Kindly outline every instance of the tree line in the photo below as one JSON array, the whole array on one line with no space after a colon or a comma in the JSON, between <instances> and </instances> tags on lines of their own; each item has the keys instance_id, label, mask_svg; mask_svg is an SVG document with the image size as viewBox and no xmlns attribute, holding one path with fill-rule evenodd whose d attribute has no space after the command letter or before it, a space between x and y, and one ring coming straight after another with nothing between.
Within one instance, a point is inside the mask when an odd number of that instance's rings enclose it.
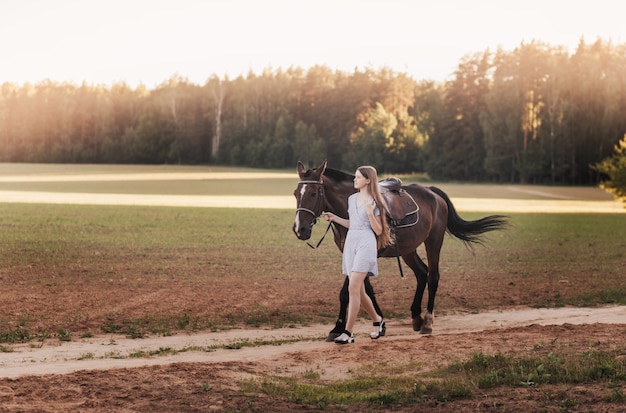
<instances>
[{"instance_id":1,"label":"tree line","mask_svg":"<svg viewBox=\"0 0 626 413\"><path fill-rule=\"evenodd\" d=\"M599 40L588 44L582 39L574 52L539 42L522 43L514 51L488 50L463 57L447 82L418 80L386 68L357 70L349 74L319 65L306 70L296 67L246 74L233 79L212 75L202 86L175 75L152 90L119 83L110 86L48 82L0 85L0 162L215 164L271 168L291 168L298 159L313 166L327 158L331 167L350 170L361 164L373 164L382 173L426 172L435 180L572 184L598 184L603 172L591 166L610 156L615 146L626 133L626 45Z\"/></svg>"}]
</instances>

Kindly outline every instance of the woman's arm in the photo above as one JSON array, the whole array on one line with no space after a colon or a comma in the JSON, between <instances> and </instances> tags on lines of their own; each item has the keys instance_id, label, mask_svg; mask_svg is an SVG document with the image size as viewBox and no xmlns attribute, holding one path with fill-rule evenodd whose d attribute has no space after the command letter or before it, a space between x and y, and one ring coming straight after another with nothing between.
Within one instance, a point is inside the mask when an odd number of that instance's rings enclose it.
<instances>
[{"instance_id":1,"label":"woman's arm","mask_svg":"<svg viewBox=\"0 0 626 413\"><path fill-rule=\"evenodd\" d=\"M366 211L372 228L375 234L378 236L382 234L383 228L381 218L381 214L377 215L374 215L375 202L374 201L366 204Z\"/></svg>"},{"instance_id":2,"label":"woman's arm","mask_svg":"<svg viewBox=\"0 0 626 413\"><path fill-rule=\"evenodd\" d=\"M333 213L329 212L322 212L321 216L327 221L334 222L346 228L349 228L349 219L347 219L339 217Z\"/></svg>"}]
</instances>

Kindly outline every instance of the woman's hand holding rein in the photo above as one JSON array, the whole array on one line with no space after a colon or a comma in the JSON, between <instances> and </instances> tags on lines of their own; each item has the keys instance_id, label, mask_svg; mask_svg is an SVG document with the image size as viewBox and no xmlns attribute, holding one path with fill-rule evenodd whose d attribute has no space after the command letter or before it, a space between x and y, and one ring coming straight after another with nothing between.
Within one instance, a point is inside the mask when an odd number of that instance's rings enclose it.
<instances>
[{"instance_id":1,"label":"woman's hand holding rein","mask_svg":"<svg viewBox=\"0 0 626 413\"><path fill-rule=\"evenodd\" d=\"M321 217L327 221L333 222L338 224L346 228L349 228L349 220L347 219L341 218L336 215L333 213L324 211L323 213L322 211Z\"/></svg>"}]
</instances>

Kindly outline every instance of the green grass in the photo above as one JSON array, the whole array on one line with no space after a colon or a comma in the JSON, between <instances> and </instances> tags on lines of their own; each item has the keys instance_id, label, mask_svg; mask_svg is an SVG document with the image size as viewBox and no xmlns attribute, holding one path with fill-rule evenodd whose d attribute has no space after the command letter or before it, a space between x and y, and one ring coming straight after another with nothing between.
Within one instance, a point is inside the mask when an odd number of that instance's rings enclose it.
<instances>
[{"instance_id":1,"label":"green grass","mask_svg":"<svg viewBox=\"0 0 626 413\"><path fill-rule=\"evenodd\" d=\"M398 408L404 405L428 405L453 401L457 399L472 398L488 389L539 386L546 384L563 385L575 385L600 382L615 390L607 397L607 402L618 403L624 402L624 395L620 388L626 381L626 362L618 356L624 353L623 349L614 351L591 351L580 353L555 350L543 355L524 357L505 355L499 353L488 355L478 352L465 361L452 364L422 373L415 373L421 369L411 363L381 368L379 364L375 369L367 369L363 372L352 372L347 379L332 381L322 380L319 373L313 370L289 377L276 376L244 381L242 387L251 393L263 393L269 396L323 409L363 405L373 408Z\"/></svg>"},{"instance_id":2,"label":"green grass","mask_svg":"<svg viewBox=\"0 0 626 413\"><path fill-rule=\"evenodd\" d=\"M500 282L507 282L521 297L515 304L547 307L555 307L567 305L586 306L605 304L626 304L626 288L620 280L626 275L623 264L626 260L626 222L621 215L597 214L515 214L512 221L515 226L511 230L493 235L497 240L478 253L489 255L490 261L485 264L501 267L504 271L498 277Z\"/></svg>"},{"instance_id":3,"label":"green grass","mask_svg":"<svg viewBox=\"0 0 626 413\"><path fill-rule=\"evenodd\" d=\"M559 354L551 352L546 355L535 357L519 358L500 354L488 355L481 353L475 354L471 360L463 363L451 365L438 374L442 376L448 374L457 374L461 375L481 389L491 388L505 385L510 386L532 386L542 384L576 384L588 381L626 381L626 364L617 357L622 352L613 352L589 351L581 354Z\"/></svg>"},{"instance_id":4,"label":"green grass","mask_svg":"<svg viewBox=\"0 0 626 413\"><path fill-rule=\"evenodd\" d=\"M114 175L131 174L165 174L212 173L216 172L237 174L252 173L256 174L273 173L271 182L267 179L252 179L245 177L241 179L219 179L187 180L182 174L180 180L165 179L159 180L86 181L28 182L0 182L0 191L37 191L50 192L93 193L184 195L291 195L298 180L295 168L290 170L262 170L250 168L242 168L211 166L135 165L76 165L54 164L22 164L0 163L0 176L9 179L13 176L22 175L33 177L53 175L73 177L89 174L109 174ZM276 177L277 173L283 175L283 179Z\"/></svg>"},{"instance_id":5,"label":"green grass","mask_svg":"<svg viewBox=\"0 0 626 413\"><path fill-rule=\"evenodd\" d=\"M295 278L321 270L319 264L299 272L290 262L292 250L307 254L302 264L316 260L293 235L290 230L292 215L291 211L182 208L139 208L57 205L2 204L0 223L0 272L4 310L0 319L0 339L11 342L27 340L42 330L57 331L61 329L78 332L87 324L97 324L102 332L115 332L137 337L147 334L168 334L175 329L195 331L228 328L239 324L285 326L322 318L310 313L304 314L296 308L277 309L272 303L261 300L252 308L238 307L233 296L242 286L261 298L272 287L285 285L295 287ZM34 288L41 293L45 305L55 305L42 313L24 312L15 314L14 308L21 308L14 293L21 290L27 296ZM165 303L162 311L150 305L142 308L140 303L130 311L116 311L115 306L127 299L132 302L150 294L162 295ZM95 308L89 295L104 290L104 299ZM183 295L182 299L168 303L170 288ZM188 305L184 297L191 297L198 305Z\"/></svg>"},{"instance_id":6,"label":"green grass","mask_svg":"<svg viewBox=\"0 0 626 413\"><path fill-rule=\"evenodd\" d=\"M291 233L293 211L283 210L2 204L0 219L0 282L1 286L0 342L24 341L48 331L68 330L80 335L95 328L139 338L149 334L169 335L176 331L217 330L241 325L278 327L316 322L333 322L338 305L336 296L341 284L340 254L329 237L318 250L310 250ZM514 305L542 306L626 304L626 288L623 284L626 243L626 224L620 214L511 214L511 229L488 235L486 246L469 251L462 243L447 236L442 253L440 292L436 305L440 312L504 307ZM407 267L405 280L400 279L395 259L380 260L382 276L373 282L387 316L407 317L415 283ZM28 308L17 314L14 309L20 307L15 291L27 296L37 290L43 313ZM235 296L241 292L257 298L253 307L239 306ZM105 291L97 305L90 298L94 292ZM486 214L463 213L465 219L474 219ZM150 296L159 301L159 307L143 301ZM313 238L317 240L325 229L317 226ZM303 297L299 292L304 284L310 293ZM128 308L117 308L121 301Z\"/></svg>"},{"instance_id":7,"label":"green grass","mask_svg":"<svg viewBox=\"0 0 626 413\"><path fill-rule=\"evenodd\" d=\"M298 179L296 169L268 170L215 166L147 165L105 165L0 163L0 177L9 179L13 176L24 175L31 177L53 175L73 177L88 174L155 174L228 172L234 174L252 173L256 174L273 173L272 178L252 179L244 176L240 179L220 179L186 180L182 174L180 180L145 180L123 181L25 182L0 182L0 190L84 193L154 194L173 195L292 195ZM442 189L452 197L525 199L556 200L565 199L599 201L608 201L613 199L612 195L596 187L584 187L562 186L459 183L455 182L432 182L429 177L422 174L399 175L405 184L417 183L427 186L436 186ZM276 174L284 175L280 179Z\"/></svg>"}]
</instances>

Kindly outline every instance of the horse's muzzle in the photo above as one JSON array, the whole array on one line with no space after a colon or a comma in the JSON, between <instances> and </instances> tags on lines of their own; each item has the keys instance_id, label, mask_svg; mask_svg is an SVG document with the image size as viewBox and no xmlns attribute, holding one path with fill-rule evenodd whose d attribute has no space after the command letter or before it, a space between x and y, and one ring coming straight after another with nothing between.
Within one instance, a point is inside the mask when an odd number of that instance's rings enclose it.
<instances>
[{"instance_id":1,"label":"horse's muzzle","mask_svg":"<svg viewBox=\"0 0 626 413\"><path fill-rule=\"evenodd\" d=\"M295 223L292 229L297 238L304 241L310 239L312 231L310 226L301 226L297 229Z\"/></svg>"}]
</instances>

